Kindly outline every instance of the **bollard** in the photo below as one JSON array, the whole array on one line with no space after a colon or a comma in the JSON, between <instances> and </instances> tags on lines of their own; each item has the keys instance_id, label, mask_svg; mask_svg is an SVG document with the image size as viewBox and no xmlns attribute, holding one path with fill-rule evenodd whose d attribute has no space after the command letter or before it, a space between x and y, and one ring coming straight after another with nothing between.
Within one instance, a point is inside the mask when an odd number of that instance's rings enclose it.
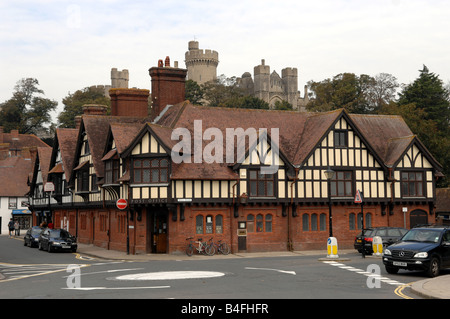
<instances>
[{"instance_id":1,"label":"bollard","mask_svg":"<svg viewBox=\"0 0 450 319\"><path fill-rule=\"evenodd\" d=\"M338 254L338 250L337 239L334 237L329 237L327 241L327 258L339 258Z\"/></svg>"},{"instance_id":2,"label":"bollard","mask_svg":"<svg viewBox=\"0 0 450 319\"><path fill-rule=\"evenodd\" d=\"M381 256L383 252L383 247L382 238L379 236L374 236L373 239L372 244L373 252L375 256Z\"/></svg>"}]
</instances>

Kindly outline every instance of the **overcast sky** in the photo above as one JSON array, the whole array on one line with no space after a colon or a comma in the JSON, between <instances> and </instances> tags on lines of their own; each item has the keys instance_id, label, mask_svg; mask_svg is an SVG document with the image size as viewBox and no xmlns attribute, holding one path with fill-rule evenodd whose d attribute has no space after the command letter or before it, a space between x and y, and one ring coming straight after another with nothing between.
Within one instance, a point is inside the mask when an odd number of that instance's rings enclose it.
<instances>
[{"instance_id":1,"label":"overcast sky","mask_svg":"<svg viewBox=\"0 0 450 319\"><path fill-rule=\"evenodd\" d=\"M188 48L188 42L195 38L203 49L217 50L219 55L218 75L240 76L245 72L253 73L253 68L263 60L279 75L284 67L297 67L299 76L299 89L303 95L303 86L310 80L320 81L344 72L373 75L386 72L394 75L400 83L408 84L417 78L424 64L447 84L450 80L450 0L279 0L219 0L165 0L161 1L135 0L58 1L48 0L1 0L0 5L0 103L10 98L17 80L27 77L37 78L47 98L59 101L57 114L63 109L62 98L79 89L98 84L110 84L110 68L129 69L129 87L152 89L148 69L157 65L157 61L168 56L184 68L184 55Z\"/></svg>"}]
</instances>

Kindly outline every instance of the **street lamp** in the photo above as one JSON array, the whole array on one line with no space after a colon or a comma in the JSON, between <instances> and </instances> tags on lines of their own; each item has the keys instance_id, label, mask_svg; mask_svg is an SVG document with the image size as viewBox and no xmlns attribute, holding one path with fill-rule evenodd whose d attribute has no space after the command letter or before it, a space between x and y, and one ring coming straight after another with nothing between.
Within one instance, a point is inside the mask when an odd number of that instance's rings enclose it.
<instances>
[{"instance_id":1,"label":"street lamp","mask_svg":"<svg viewBox=\"0 0 450 319\"><path fill-rule=\"evenodd\" d=\"M329 237L333 237L332 228L332 210L331 193L331 189L330 184L331 186L331 181L334 177L335 173L335 171L331 170L331 169L328 165L328 168L324 173L327 179L328 196L329 214Z\"/></svg>"}]
</instances>

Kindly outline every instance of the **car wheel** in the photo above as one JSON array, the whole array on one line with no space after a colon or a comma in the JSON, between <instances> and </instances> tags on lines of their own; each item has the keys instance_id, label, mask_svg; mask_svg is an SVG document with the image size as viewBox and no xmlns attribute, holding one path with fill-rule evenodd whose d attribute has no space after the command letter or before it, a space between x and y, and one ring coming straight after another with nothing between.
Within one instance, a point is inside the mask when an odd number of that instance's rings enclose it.
<instances>
[{"instance_id":1,"label":"car wheel","mask_svg":"<svg viewBox=\"0 0 450 319\"><path fill-rule=\"evenodd\" d=\"M429 267L427 271L427 275L431 277L435 277L439 275L440 269L440 262L438 258L433 256L430 262Z\"/></svg>"},{"instance_id":2,"label":"car wheel","mask_svg":"<svg viewBox=\"0 0 450 319\"><path fill-rule=\"evenodd\" d=\"M390 274L397 274L399 270L399 269L395 267L385 266L386 271Z\"/></svg>"}]
</instances>

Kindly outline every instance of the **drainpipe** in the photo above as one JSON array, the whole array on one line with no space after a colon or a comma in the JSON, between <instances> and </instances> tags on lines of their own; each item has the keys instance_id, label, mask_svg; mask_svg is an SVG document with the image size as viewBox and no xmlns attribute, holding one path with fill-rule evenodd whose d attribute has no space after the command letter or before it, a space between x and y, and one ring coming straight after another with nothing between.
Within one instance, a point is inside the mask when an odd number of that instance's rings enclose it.
<instances>
[{"instance_id":1,"label":"drainpipe","mask_svg":"<svg viewBox=\"0 0 450 319\"><path fill-rule=\"evenodd\" d=\"M291 217L290 215L292 214L293 216L294 210L293 212L294 207L293 200L294 194L293 187L296 183L298 179L298 174L299 168L296 167L294 168L295 174L293 181L292 181L290 186L291 192L291 197L290 202L291 210L291 214L288 214L288 239L287 237L288 242L287 243L289 251L293 251L293 245L291 235Z\"/></svg>"}]
</instances>

